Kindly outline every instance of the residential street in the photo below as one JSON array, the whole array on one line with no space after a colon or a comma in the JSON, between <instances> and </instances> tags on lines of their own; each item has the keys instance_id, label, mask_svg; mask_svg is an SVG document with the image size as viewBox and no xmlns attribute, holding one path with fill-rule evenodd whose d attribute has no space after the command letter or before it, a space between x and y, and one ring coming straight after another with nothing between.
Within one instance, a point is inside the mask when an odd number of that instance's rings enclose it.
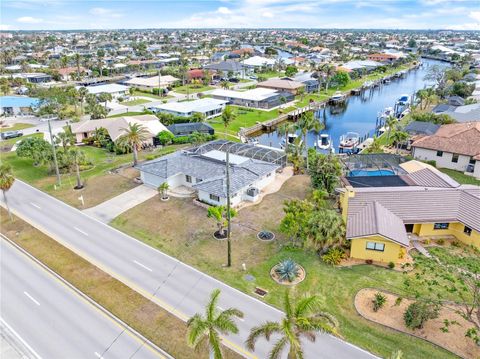
<instances>
[{"instance_id":1,"label":"residential street","mask_svg":"<svg viewBox=\"0 0 480 359\"><path fill-rule=\"evenodd\" d=\"M2 293L0 301L1 307L0 317L1 326L5 326L13 339L25 352L25 357L60 359L65 358L74 359L79 358L129 358L138 350L134 358L162 358L166 357L147 345L141 346L142 340L129 331L124 332L114 343L115 338L122 332L123 327L112 318L88 301L4 239L0 239L1 271L0 292Z\"/></svg>"},{"instance_id":2,"label":"residential street","mask_svg":"<svg viewBox=\"0 0 480 359\"><path fill-rule=\"evenodd\" d=\"M255 356L246 351L243 344L251 328L268 320L278 320L283 313L254 298L242 293L151 247L106 225L34 188L18 180L8 192L10 206L16 214L102 269L147 297L155 293L154 301L185 320L196 312L203 312L203 307L213 289L220 288L222 292L220 304L223 309L232 306L244 311L245 318L237 322L241 333L228 337L226 344L250 357L265 358L272 347L272 343L259 340ZM23 289L16 289L23 282L22 278L29 278L28 283L32 286L31 293L42 304L40 308L48 308L48 300L47 293L60 302L55 304L56 309L66 306L60 293L53 295L53 290L42 288L42 281L29 279L36 273L27 272L20 277L17 270L13 269L15 263L8 265L9 257L2 259L2 266L6 266L4 284L8 289L2 299L3 311L10 314L4 318L14 326L14 319L19 321L19 326L24 326L26 321L36 323L39 308L32 307L31 301L24 303L14 296L22 296ZM91 332L91 327L100 328L100 324L93 324L94 317L87 319L88 311L77 304L77 307L69 307L65 314L52 311L43 320L48 328L62 332L75 329L58 326L55 318L61 319L63 315L72 315L76 318L82 317L81 323L75 323L72 327L85 328L82 332L86 337L73 343L66 343L59 340L51 340L54 333L43 338L49 337L49 341L36 338L39 343L34 343L46 353L51 350L72 346L87 350L90 354L83 356L88 357L96 351L101 350L104 337L109 337L107 329L101 330L102 336ZM306 357L327 359L370 358L374 356L350 344L328 335L319 335L315 343L305 342ZM33 311L32 316L20 315L16 319L15 314L23 313ZM30 330L32 334L39 331L31 326L25 330ZM87 341L89 332L96 335ZM55 342L60 348L50 348Z\"/></svg>"}]
</instances>

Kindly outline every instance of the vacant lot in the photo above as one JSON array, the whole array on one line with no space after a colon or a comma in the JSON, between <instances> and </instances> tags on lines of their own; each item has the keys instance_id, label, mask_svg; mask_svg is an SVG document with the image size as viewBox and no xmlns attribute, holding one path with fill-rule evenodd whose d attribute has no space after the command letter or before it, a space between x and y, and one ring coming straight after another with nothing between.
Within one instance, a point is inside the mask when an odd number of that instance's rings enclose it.
<instances>
[{"instance_id":1,"label":"vacant lot","mask_svg":"<svg viewBox=\"0 0 480 359\"><path fill-rule=\"evenodd\" d=\"M133 106L137 105L146 104L150 102L152 102L151 101L144 99L134 99L136 100L125 101L121 103L122 105L127 106Z\"/></svg>"},{"instance_id":2,"label":"vacant lot","mask_svg":"<svg viewBox=\"0 0 480 359\"><path fill-rule=\"evenodd\" d=\"M215 222L207 218L205 209L195 206L190 199L172 199L167 202L161 202L158 198L154 198L126 212L114 220L112 225L152 246L172 255L229 284L251 295L256 286L266 289L269 293L264 300L280 308L285 288L275 283L269 276L270 269L282 259L292 258L303 266L307 272L305 281L293 288L294 294L299 295L306 293L322 295L323 299L322 309L334 314L340 322L342 336L353 343L384 357L388 357L394 351L400 349L404 352L404 358L453 358L453 355L422 340L412 338L363 319L355 310L353 303L354 296L361 289L367 287L378 287L403 293L403 274L399 272L372 266L362 265L349 268L336 268L323 264L315 253L284 247L289 241L277 229L283 214L283 202L290 198L302 198L309 194L309 178L305 176L295 176L288 180L279 192L266 196L260 204L242 209L233 221L232 242L233 267L229 268L222 267L226 261L226 241L216 241L212 235L215 229ZM256 238L256 233L262 229L273 230L277 237L276 242L264 243ZM254 277L253 281L245 280L246 273ZM242 268L242 263L246 263L247 273Z\"/></svg>"}]
</instances>

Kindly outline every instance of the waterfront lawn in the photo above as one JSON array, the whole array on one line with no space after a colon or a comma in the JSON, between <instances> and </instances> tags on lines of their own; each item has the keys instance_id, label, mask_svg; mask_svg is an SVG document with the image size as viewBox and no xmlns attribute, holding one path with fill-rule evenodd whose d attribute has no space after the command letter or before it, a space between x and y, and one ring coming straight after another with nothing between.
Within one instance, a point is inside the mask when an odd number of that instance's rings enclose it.
<instances>
[{"instance_id":1,"label":"waterfront lawn","mask_svg":"<svg viewBox=\"0 0 480 359\"><path fill-rule=\"evenodd\" d=\"M138 171L130 167L132 160L132 154L116 155L104 149L84 145L81 149L93 164L91 168L80 173L85 186L81 191L72 189L76 184L76 178L75 173L61 174L61 186L56 185L56 177L49 165L34 166L32 160L18 157L15 152L2 154L2 160L10 164L16 177L32 185L77 208L86 208L94 206L133 188L137 185L132 179L138 176ZM140 151L139 160L150 159L170 153L184 146L182 145L173 145L151 151ZM78 197L83 194L85 203L83 207ZM116 172L112 171L122 166L125 167Z\"/></svg>"},{"instance_id":2,"label":"waterfront lawn","mask_svg":"<svg viewBox=\"0 0 480 359\"><path fill-rule=\"evenodd\" d=\"M322 309L335 315L340 323L340 332L343 338L370 351L383 357L389 357L394 350L402 349L405 358L454 358L455 356L424 341L402 334L366 320L358 315L353 304L353 299L358 290L367 287L377 287L403 294L403 279L405 275L399 272L374 266L361 265L348 268L336 268L323 264L315 253L289 249L284 246L288 241L279 231L279 224L283 215L283 202L290 198L304 198L310 189L308 176L295 176L287 181L279 192L266 196L259 204L241 209L233 220L232 241L233 266L229 268L222 267L226 261L226 241L216 241L213 237L215 222L207 218L206 210L193 204L191 199L172 198L167 202L163 202L156 198L151 199L115 218L111 225L137 238L142 241L187 263L252 296L254 288L258 286L268 291L265 301L280 308L285 287L277 284L269 276L270 269L282 259L292 258L303 266L307 272L305 281L292 288L294 295L317 294L322 297ZM276 241L268 243L262 242L256 238L257 232L263 229L272 230L276 235ZM254 277L254 281L247 281L244 277L248 274ZM247 271L243 271L241 263L245 263Z\"/></svg>"},{"instance_id":3,"label":"waterfront lawn","mask_svg":"<svg viewBox=\"0 0 480 359\"><path fill-rule=\"evenodd\" d=\"M10 221L6 211L1 207L0 212L0 224L1 232L75 287L123 321L160 347L175 357L180 358L207 357L207 351L203 349L197 352L186 344L187 328L185 322L178 318L111 276L106 273L19 218L15 217L14 223ZM240 359L241 356L224 347L225 358L232 359Z\"/></svg>"},{"instance_id":4,"label":"waterfront lawn","mask_svg":"<svg viewBox=\"0 0 480 359\"><path fill-rule=\"evenodd\" d=\"M6 132L9 131L13 131L22 130L28 128L34 127L34 125L33 124L23 123L14 123L13 126L8 127L4 127L0 128L0 133Z\"/></svg>"},{"instance_id":5,"label":"waterfront lawn","mask_svg":"<svg viewBox=\"0 0 480 359\"><path fill-rule=\"evenodd\" d=\"M136 100L125 101L120 103L121 105L128 106L133 106L145 104L151 102L151 101L144 99L134 99Z\"/></svg>"},{"instance_id":6,"label":"waterfront lawn","mask_svg":"<svg viewBox=\"0 0 480 359\"><path fill-rule=\"evenodd\" d=\"M479 180L472 176L466 175L463 173L459 171L454 170L445 168L438 168L441 172L445 173L461 184L468 184L480 186L480 180Z\"/></svg>"},{"instance_id":7,"label":"waterfront lawn","mask_svg":"<svg viewBox=\"0 0 480 359\"><path fill-rule=\"evenodd\" d=\"M185 84L187 85L178 86L173 88L172 91L182 94L189 94L203 92L211 90L215 89L213 88L215 87L195 84Z\"/></svg>"}]
</instances>

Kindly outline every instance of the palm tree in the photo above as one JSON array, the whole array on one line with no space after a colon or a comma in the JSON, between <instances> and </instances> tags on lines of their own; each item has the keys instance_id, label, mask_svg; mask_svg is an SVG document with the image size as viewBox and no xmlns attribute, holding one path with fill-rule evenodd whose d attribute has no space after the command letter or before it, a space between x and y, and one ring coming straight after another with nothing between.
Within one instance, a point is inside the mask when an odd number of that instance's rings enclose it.
<instances>
[{"instance_id":1,"label":"palm tree","mask_svg":"<svg viewBox=\"0 0 480 359\"><path fill-rule=\"evenodd\" d=\"M317 134L325 127L322 123L315 118L312 111L308 111L303 113L300 119L297 123L297 128L301 131L306 152L306 159L307 157L306 165L308 170L309 166L308 161L308 155L307 136L308 132L312 131Z\"/></svg>"},{"instance_id":2,"label":"palm tree","mask_svg":"<svg viewBox=\"0 0 480 359\"><path fill-rule=\"evenodd\" d=\"M209 218L213 218L216 222L219 236L224 236L226 231L225 228L227 225L227 208L224 206L210 206L208 209L207 213L207 217ZM230 218L231 218L235 217L237 213L235 209L230 209Z\"/></svg>"},{"instance_id":3,"label":"palm tree","mask_svg":"<svg viewBox=\"0 0 480 359\"><path fill-rule=\"evenodd\" d=\"M234 111L233 107L229 106L226 106L223 111L221 117L222 117L222 121L224 125L225 129L225 138L227 135L227 128L233 120L234 121L235 121L237 116L235 111Z\"/></svg>"},{"instance_id":4,"label":"palm tree","mask_svg":"<svg viewBox=\"0 0 480 359\"><path fill-rule=\"evenodd\" d=\"M138 162L138 151L141 147L144 141L148 139L149 133L147 129L143 126L137 123L129 123L127 128L123 128L120 130L124 133L118 138L118 143L119 145L132 150L133 154L133 166L136 166Z\"/></svg>"},{"instance_id":5,"label":"palm tree","mask_svg":"<svg viewBox=\"0 0 480 359\"><path fill-rule=\"evenodd\" d=\"M84 102L88 94L88 90L84 87L80 87L78 90L78 94L80 102L81 110L82 114L84 114Z\"/></svg>"},{"instance_id":6,"label":"palm tree","mask_svg":"<svg viewBox=\"0 0 480 359\"><path fill-rule=\"evenodd\" d=\"M221 88L225 89L229 89L229 85L230 86L228 81L222 81L220 84Z\"/></svg>"},{"instance_id":7,"label":"palm tree","mask_svg":"<svg viewBox=\"0 0 480 359\"><path fill-rule=\"evenodd\" d=\"M163 182L158 188L158 189L161 194L161 198L164 200L168 199L167 192L170 187L169 186L168 182Z\"/></svg>"},{"instance_id":8,"label":"palm tree","mask_svg":"<svg viewBox=\"0 0 480 359\"><path fill-rule=\"evenodd\" d=\"M385 122L385 126L388 128L387 133L387 142L389 141L391 133L392 130L397 121L397 119L393 116L389 115Z\"/></svg>"},{"instance_id":9,"label":"palm tree","mask_svg":"<svg viewBox=\"0 0 480 359\"><path fill-rule=\"evenodd\" d=\"M75 53L75 55L74 55L77 71L77 80L80 80L80 71L81 55L79 53Z\"/></svg>"},{"instance_id":10,"label":"palm tree","mask_svg":"<svg viewBox=\"0 0 480 359\"><path fill-rule=\"evenodd\" d=\"M294 133L296 129L296 127L294 123L286 121L278 126L276 130L276 131L279 136L285 136L285 152L287 152L289 147L288 138L290 133Z\"/></svg>"},{"instance_id":11,"label":"palm tree","mask_svg":"<svg viewBox=\"0 0 480 359\"><path fill-rule=\"evenodd\" d=\"M231 308L221 311L218 309L218 300L221 293L219 289L214 289L210 295L210 299L205 308L205 315L196 314L188 320L187 324L188 332L187 336L188 344L196 349L207 346L210 353L210 358L219 359L223 358L220 334L226 335L231 333L238 334L238 328L234 321L234 317L243 318L243 313L237 309Z\"/></svg>"},{"instance_id":12,"label":"palm tree","mask_svg":"<svg viewBox=\"0 0 480 359\"><path fill-rule=\"evenodd\" d=\"M11 221L13 221L13 217L10 210L7 200L6 192L11 188L15 180L15 178L13 174L11 166L8 164L4 163L0 165L0 188L2 191L4 199L5 204Z\"/></svg>"},{"instance_id":13,"label":"palm tree","mask_svg":"<svg viewBox=\"0 0 480 359\"><path fill-rule=\"evenodd\" d=\"M84 186L81 180L79 164L82 160L83 161L85 156L83 152L76 147L74 146L68 150L68 154L72 160L75 169L76 177L76 185L73 189L80 189L84 187Z\"/></svg>"},{"instance_id":14,"label":"palm tree","mask_svg":"<svg viewBox=\"0 0 480 359\"><path fill-rule=\"evenodd\" d=\"M73 133L71 131L70 127L68 126L64 132L61 132L54 136L55 142L56 144L60 144L62 147L64 151L66 151L68 147L74 144L75 140Z\"/></svg>"},{"instance_id":15,"label":"palm tree","mask_svg":"<svg viewBox=\"0 0 480 359\"><path fill-rule=\"evenodd\" d=\"M395 151L397 154L401 143L408 139L409 137L408 133L401 131L396 131L393 135L393 137L392 138L395 144L396 151Z\"/></svg>"},{"instance_id":16,"label":"palm tree","mask_svg":"<svg viewBox=\"0 0 480 359\"><path fill-rule=\"evenodd\" d=\"M273 334L279 335L280 337L269 354L268 359L275 359L280 358L283 351L287 345L289 346L288 359L298 359L303 358L303 354L301 338L303 337L313 342L315 341L317 332L335 333L338 325L336 319L328 313L319 311L320 297L316 296L304 297L294 303L290 298L289 291L285 290L284 305L285 317L279 322L269 321L259 326L252 328L249 336L246 341L247 348L253 351L257 340L261 337L265 337L268 341Z\"/></svg>"}]
</instances>

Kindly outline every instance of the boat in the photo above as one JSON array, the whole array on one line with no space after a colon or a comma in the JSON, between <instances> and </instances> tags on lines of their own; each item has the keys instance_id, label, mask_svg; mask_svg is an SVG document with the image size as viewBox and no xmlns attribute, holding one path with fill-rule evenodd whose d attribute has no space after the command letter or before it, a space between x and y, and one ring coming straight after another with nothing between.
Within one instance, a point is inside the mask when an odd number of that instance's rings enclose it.
<instances>
[{"instance_id":1,"label":"boat","mask_svg":"<svg viewBox=\"0 0 480 359\"><path fill-rule=\"evenodd\" d=\"M288 141L288 146L291 146L293 145L295 141L298 137L299 136L295 133L288 134L288 139L282 138L281 143L280 141L280 146L283 150L284 149L287 147L286 145L286 141Z\"/></svg>"},{"instance_id":2,"label":"boat","mask_svg":"<svg viewBox=\"0 0 480 359\"><path fill-rule=\"evenodd\" d=\"M320 134L316 144L318 148L319 149L328 153L329 152L334 153L333 142L331 139L330 135L326 134Z\"/></svg>"},{"instance_id":3,"label":"boat","mask_svg":"<svg viewBox=\"0 0 480 359\"><path fill-rule=\"evenodd\" d=\"M387 107L379 114L379 118L384 119L388 118L388 117L396 115L393 107Z\"/></svg>"},{"instance_id":4,"label":"boat","mask_svg":"<svg viewBox=\"0 0 480 359\"><path fill-rule=\"evenodd\" d=\"M405 95L401 95L399 99L396 102L397 105L401 106L405 106L410 104L411 100L410 96L407 94L403 94Z\"/></svg>"},{"instance_id":5,"label":"boat","mask_svg":"<svg viewBox=\"0 0 480 359\"><path fill-rule=\"evenodd\" d=\"M350 150L357 146L358 146L360 137L358 133L352 132L348 132L340 137L340 143L339 148L344 149Z\"/></svg>"},{"instance_id":6,"label":"boat","mask_svg":"<svg viewBox=\"0 0 480 359\"><path fill-rule=\"evenodd\" d=\"M384 80L383 78L383 83L386 84L390 84L391 81L390 78L385 78Z\"/></svg>"},{"instance_id":7,"label":"boat","mask_svg":"<svg viewBox=\"0 0 480 359\"><path fill-rule=\"evenodd\" d=\"M344 101L346 97L345 96L341 91L336 91L334 95L330 98L330 102L335 103L339 103Z\"/></svg>"},{"instance_id":8,"label":"boat","mask_svg":"<svg viewBox=\"0 0 480 359\"><path fill-rule=\"evenodd\" d=\"M365 83L364 81L363 87L366 88L372 87L374 84L374 82L372 81L366 81Z\"/></svg>"}]
</instances>

